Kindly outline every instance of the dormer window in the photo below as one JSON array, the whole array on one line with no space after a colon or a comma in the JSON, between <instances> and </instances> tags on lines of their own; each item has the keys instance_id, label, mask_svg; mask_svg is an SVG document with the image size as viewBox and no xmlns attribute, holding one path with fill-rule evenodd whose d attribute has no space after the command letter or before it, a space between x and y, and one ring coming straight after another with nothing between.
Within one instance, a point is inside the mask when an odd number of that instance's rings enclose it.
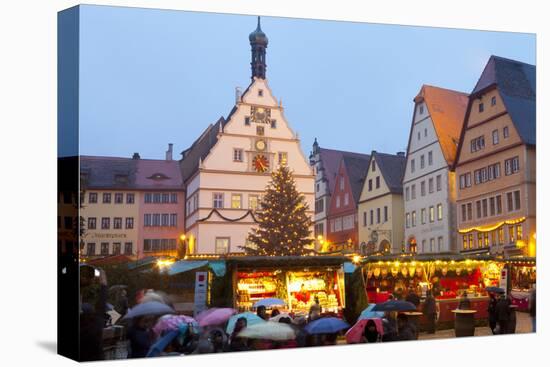
<instances>
[{"instance_id":1,"label":"dormer window","mask_svg":"<svg viewBox=\"0 0 550 367\"><path fill-rule=\"evenodd\" d=\"M154 173L154 174L146 178L149 178L147 179L160 180L165 180L171 178L162 173Z\"/></svg>"},{"instance_id":2,"label":"dormer window","mask_svg":"<svg viewBox=\"0 0 550 367\"><path fill-rule=\"evenodd\" d=\"M271 122L271 128L276 128L277 124L276 120L274 119L272 119Z\"/></svg>"},{"instance_id":3,"label":"dormer window","mask_svg":"<svg viewBox=\"0 0 550 367\"><path fill-rule=\"evenodd\" d=\"M124 174L116 174L114 178L115 179L115 183L121 185L125 185L129 183L128 175Z\"/></svg>"},{"instance_id":4,"label":"dormer window","mask_svg":"<svg viewBox=\"0 0 550 367\"><path fill-rule=\"evenodd\" d=\"M258 90L258 95L259 97L263 97L263 90L261 89Z\"/></svg>"},{"instance_id":5,"label":"dormer window","mask_svg":"<svg viewBox=\"0 0 550 367\"><path fill-rule=\"evenodd\" d=\"M250 117L248 116L246 116L244 122L245 126L250 126Z\"/></svg>"},{"instance_id":6,"label":"dormer window","mask_svg":"<svg viewBox=\"0 0 550 367\"><path fill-rule=\"evenodd\" d=\"M484 105L483 103L479 103L478 107L479 113L482 113L484 110Z\"/></svg>"},{"instance_id":7,"label":"dormer window","mask_svg":"<svg viewBox=\"0 0 550 367\"><path fill-rule=\"evenodd\" d=\"M419 113L421 116L424 112L424 107L425 106L421 105L419 107Z\"/></svg>"}]
</instances>

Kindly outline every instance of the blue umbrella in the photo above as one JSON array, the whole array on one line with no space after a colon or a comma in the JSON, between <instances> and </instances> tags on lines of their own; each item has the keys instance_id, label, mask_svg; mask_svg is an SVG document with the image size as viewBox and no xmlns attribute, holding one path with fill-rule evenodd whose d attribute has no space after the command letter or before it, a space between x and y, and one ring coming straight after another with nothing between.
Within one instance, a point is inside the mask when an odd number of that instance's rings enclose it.
<instances>
[{"instance_id":1,"label":"blue umbrella","mask_svg":"<svg viewBox=\"0 0 550 367\"><path fill-rule=\"evenodd\" d=\"M266 322L266 321L261 318L254 313L248 312L244 312L246 313L242 313L234 315L228 320L227 329L226 327L227 334L231 334L233 332L236 322L239 318L244 317L247 321L247 326L251 326L252 325L261 323Z\"/></svg>"},{"instance_id":2,"label":"blue umbrella","mask_svg":"<svg viewBox=\"0 0 550 367\"><path fill-rule=\"evenodd\" d=\"M157 342L151 346L146 356L147 357L155 357L159 356L162 351L177 337L179 336L180 332L180 330L172 330L164 335L163 337L159 338Z\"/></svg>"},{"instance_id":3,"label":"blue umbrella","mask_svg":"<svg viewBox=\"0 0 550 367\"><path fill-rule=\"evenodd\" d=\"M286 304L283 300L276 298L266 298L256 302L256 303L252 306L256 308L260 306L270 307L277 306L283 306Z\"/></svg>"},{"instance_id":4,"label":"blue umbrella","mask_svg":"<svg viewBox=\"0 0 550 367\"><path fill-rule=\"evenodd\" d=\"M378 304L377 304L373 307L371 311L385 311L383 312L390 311L416 311L416 306L410 302L397 300L391 300Z\"/></svg>"},{"instance_id":5,"label":"blue umbrella","mask_svg":"<svg viewBox=\"0 0 550 367\"><path fill-rule=\"evenodd\" d=\"M338 332L351 326L339 318L333 317L325 317L316 320L306 325L304 329L307 333L312 334L329 334Z\"/></svg>"},{"instance_id":6,"label":"blue umbrella","mask_svg":"<svg viewBox=\"0 0 550 367\"><path fill-rule=\"evenodd\" d=\"M137 317L141 316L152 315L162 315L166 314L175 313L175 310L163 303L154 301L147 302L141 303L130 309L127 313L122 319L128 319Z\"/></svg>"},{"instance_id":7,"label":"blue umbrella","mask_svg":"<svg viewBox=\"0 0 550 367\"><path fill-rule=\"evenodd\" d=\"M362 311L360 315L358 320L374 318L380 318L384 316L384 312L376 311L372 311L372 309L377 305L373 303L367 307L367 308Z\"/></svg>"}]
</instances>

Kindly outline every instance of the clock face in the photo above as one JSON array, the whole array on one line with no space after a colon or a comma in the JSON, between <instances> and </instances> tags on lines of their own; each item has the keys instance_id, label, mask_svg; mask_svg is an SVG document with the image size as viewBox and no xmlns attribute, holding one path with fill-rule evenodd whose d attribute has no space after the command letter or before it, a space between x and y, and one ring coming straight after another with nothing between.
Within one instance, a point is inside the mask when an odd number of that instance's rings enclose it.
<instances>
[{"instance_id":1,"label":"clock face","mask_svg":"<svg viewBox=\"0 0 550 367\"><path fill-rule=\"evenodd\" d=\"M260 151L264 151L266 147L266 144L264 140L258 140L255 145L256 149Z\"/></svg>"},{"instance_id":2,"label":"clock face","mask_svg":"<svg viewBox=\"0 0 550 367\"><path fill-rule=\"evenodd\" d=\"M251 109L251 120L254 122L259 123L263 123L267 124L270 123L271 116L270 109L261 107L252 106Z\"/></svg>"},{"instance_id":3,"label":"clock face","mask_svg":"<svg viewBox=\"0 0 550 367\"><path fill-rule=\"evenodd\" d=\"M267 171L269 167L269 162L267 158L267 157L262 154L259 154L254 157L252 162L253 166L254 169L258 172L263 173Z\"/></svg>"}]
</instances>

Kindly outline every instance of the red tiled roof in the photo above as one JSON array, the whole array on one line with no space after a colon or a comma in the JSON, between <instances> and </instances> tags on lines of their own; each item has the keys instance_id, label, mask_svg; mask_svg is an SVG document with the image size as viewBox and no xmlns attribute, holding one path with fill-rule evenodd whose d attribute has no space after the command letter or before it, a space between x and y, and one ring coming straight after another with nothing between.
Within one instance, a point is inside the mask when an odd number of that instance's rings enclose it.
<instances>
[{"instance_id":1,"label":"red tiled roof","mask_svg":"<svg viewBox=\"0 0 550 367\"><path fill-rule=\"evenodd\" d=\"M468 102L468 94L456 91L428 85L423 85L419 93L414 99L417 103L424 100L426 104L438 138L444 156L449 166L453 166L455 158Z\"/></svg>"}]
</instances>

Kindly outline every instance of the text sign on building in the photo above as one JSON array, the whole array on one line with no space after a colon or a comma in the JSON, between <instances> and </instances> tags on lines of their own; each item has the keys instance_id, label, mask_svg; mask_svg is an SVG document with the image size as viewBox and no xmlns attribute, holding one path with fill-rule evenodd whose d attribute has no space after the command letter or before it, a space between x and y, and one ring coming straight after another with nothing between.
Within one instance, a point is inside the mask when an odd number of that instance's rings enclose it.
<instances>
[{"instance_id":1,"label":"text sign on building","mask_svg":"<svg viewBox=\"0 0 550 367\"><path fill-rule=\"evenodd\" d=\"M195 316L206 309L207 296L208 284L208 272L196 272L195 284L194 303L194 314Z\"/></svg>"},{"instance_id":2,"label":"text sign on building","mask_svg":"<svg viewBox=\"0 0 550 367\"><path fill-rule=\"evenodd\" d=\"M505 290L505 296L507 293L507 287L508 269L504 268L501 271L501 273L499 283L499 287Z\"/></svg>"}]
</instances>

